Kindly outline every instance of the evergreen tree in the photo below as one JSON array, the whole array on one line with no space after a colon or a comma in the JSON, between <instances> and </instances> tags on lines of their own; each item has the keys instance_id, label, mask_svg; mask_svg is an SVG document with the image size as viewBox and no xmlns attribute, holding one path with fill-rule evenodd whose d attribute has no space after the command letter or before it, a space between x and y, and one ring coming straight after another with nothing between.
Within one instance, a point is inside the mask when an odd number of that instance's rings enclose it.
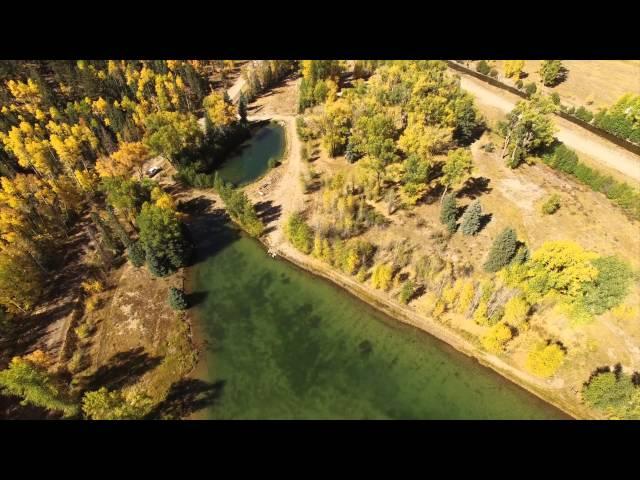
<instances>
[{"instance_id":1,"label":"evergreen tree","mask_svg":"<svg viewBox=\"0 0 640 480\"><path fill-rule=\"evenodd\" d=\"M482 212L481 207L479 200L476 200L468 206L463 215L461 219L461 224L460 224L463 235L475 235L479 231L480 227L481 216Z\"/></svg>"},{"instance_id":2,"label":"evergreen tree","mask_svg":"<svg viewBox=\"0 0 640 480\"><path fill-rule=\"evenodd\" d=\"M241 121L241 122L246 124L247 120L247 101L244 92L241 92L238 105L238 111Z\"/></svg>"},{"instance_id":3,"label":"evergreen tree","mask_svg":"<svg viewBox=\"0 0 640 480\"><path fill-rule=\"evenodd\" d=\"M444 197L441 207L440 219L442 224L446 225L449 232L454 233L457 227L456 219L457 215L457 205L455 197L453 194L449 194Z\"/></svg>"},{"instance_id":4,"label":"evergreen tree","mask_svg":"<svg viewBox=\"0 0 640 480\"><path fill-rule=\"evenodd\" d=\"M188 308L188 303L184 291L180 289L174 287L170 287L168 294L168 302L172 309L177 310L184 310Z\"/></svg>"},{"instance_id":5,"label":"evergreen tree","mask_svg":"<svg viewBox=\"0 0 640 480\"><path fill-rule=\"evenodd\" d=\"M517 237L515 231L511 228L507 228L499 234L494 241L487 260L484 265L484 269L488 272L496 272L505 266L510 263L516 252L517 244Z\"/></svg>"},{"instance_id":6,"label":"evergreen tree","mask_svg":"<svg viewBox=\"0 0 640 480\"><path fill-rule=\"evenodd\" d=\"M145 250L141 247L140 242L136 242L131 243L127 248L127 255L129 260L132 264L136 268L140 267L144 265L146 260L145 255Z\"/></svg>"},{"instance_id":7,"label":"evergreen tree","mask_svg":"<svg viewBox=\"0 0 640 480\"><path fill-rule=\"evenodd\" d=\"M107 206L106 211L107 211L107 215L110 221L111 226L114 232L122 244L128 249L133 243L128 234L120 222L117 218L111 206Z\"/></svg>"}]
</instances>

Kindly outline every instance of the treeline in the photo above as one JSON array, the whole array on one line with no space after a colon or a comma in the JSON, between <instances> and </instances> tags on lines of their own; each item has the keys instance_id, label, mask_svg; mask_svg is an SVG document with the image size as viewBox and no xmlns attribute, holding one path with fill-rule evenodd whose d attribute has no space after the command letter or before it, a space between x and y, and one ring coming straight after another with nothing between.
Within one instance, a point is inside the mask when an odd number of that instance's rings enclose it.
<instances>
[{"instance_id":1,"label":"treeline","mask_svg":"<svg viewBox=\"0 0 640 480\"><path fill-rule=\"evenodd\" d=\"M541 157L544 163L556 169L571 175L595 191L605 194L612 202L621 207L628 216L636 220L640 220L640 192L625 183L618 182L609 175L604 175L596 170L580 162L576 153L561 143L557 142L550 147Z\"/></svg>"},{"instance_id":2,"label":"treeline","mask_svg":"<svg viewBox=\"0 0 640 480\"><path fill-rule=\"evenodd\" d=\"M252 101L261 93L272 87L296 70L297 62L292 60L264 60L262 61L253 61L244 66L242 74L246 82L247 88L246 93L247 101Z\"/></svg>"}]
</instances>

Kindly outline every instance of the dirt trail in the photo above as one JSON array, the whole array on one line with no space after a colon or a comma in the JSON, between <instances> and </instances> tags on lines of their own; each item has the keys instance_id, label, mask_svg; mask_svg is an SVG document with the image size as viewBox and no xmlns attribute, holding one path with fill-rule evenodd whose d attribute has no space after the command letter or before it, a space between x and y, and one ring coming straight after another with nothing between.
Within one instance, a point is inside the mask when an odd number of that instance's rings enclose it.
<instances>
[{"instance_id":1,"label":"dirt trail","mask_svg":"<svg viewBox=\"0 0 640 480\"><path fill-rule=\"evenodd\" d=\"M554 122L558 129L556 137L571 148L588 155L597 161L610 167L640 182L640 157L577 126L559 117L554 117ZM475 96L479 103L502 110L505 113L509 112L521 98L515 95L484 83L472 77L456 72L460 75L462 88Z\"/></svg>"}]
</instances>

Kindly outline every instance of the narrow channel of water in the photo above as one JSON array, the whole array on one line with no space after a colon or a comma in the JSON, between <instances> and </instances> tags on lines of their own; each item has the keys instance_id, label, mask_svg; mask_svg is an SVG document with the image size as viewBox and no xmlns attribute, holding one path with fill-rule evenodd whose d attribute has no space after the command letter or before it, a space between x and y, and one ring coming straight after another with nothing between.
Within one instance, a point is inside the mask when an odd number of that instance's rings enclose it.
<instances>
[{"instance_id":1,"label":"narrow channel of water","mask_svg":"<svg viewBox=\"0 0 640 480\"><path fill-rule=\"evenodd\" d=\"M225 181L230 182L238 186L243 186L256 180L268 171L270 160L280 161L285 147L285 139L284 128L276 122L272 121L261 127L252 135L251 139L241 145L238 151L223 163L218 170L219 174Z\"/></svg>"},{"instance_id":2,"label":"narrow channel of water","mask_svg":"<svg viewBox=\"0 0 640 480\"><path fill-rule=\"evenodd\" d=\"M314 276L285 261L269 257L259 243L219 220L208 219L207 244L200 252L202 260L192 270L191 286L199 300L196 329L206 342L198 376L219 386L216 402L197 417L213 419L564 419L566 415L497 374L427 334L391 319L329 282Z\"/></svg>"}]
</instances>

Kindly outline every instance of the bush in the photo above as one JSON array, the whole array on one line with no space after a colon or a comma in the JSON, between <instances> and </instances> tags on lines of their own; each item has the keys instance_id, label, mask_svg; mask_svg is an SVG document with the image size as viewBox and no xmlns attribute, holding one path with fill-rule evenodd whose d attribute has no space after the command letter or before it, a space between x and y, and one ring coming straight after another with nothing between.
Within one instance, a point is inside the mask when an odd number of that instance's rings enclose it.
<instances>
[{"instance_id":1,"label":"bush","mask_svg":"<svg viewBox=\"0 0 640 480\"><path fill-rule=\"evenodd\" d=\"M300 212L292 213L285 226L285 234L293 246L297 249L306 254L308 254L312 251L314 237L313 230L308 226Z\"/></svg>"},{"instance_id":2,"label":"bush","mask_svg":"<svg viewBox=\"0 0 640 480\"><path fill-rule=\"evenodd\" d=\"M610 309L620 304L628 292L633 273L629 265L614 256L596 258L592 263L597 269L598 273L594 281L586 285L583 289L582 303L589 312L596 314L601 314Z\"/></svg>"},{"instance_id":3,"label":"bush","mask_svg":"<svg viewBox=\"0 0 640 480\"><path fill-rule=\"evenodd\" d=\"M385 264L376 264L373 269L371 279L373 288L387 290L390 286L392 278L392 269L391 265Z\"/></svg>"},{"instance_id":4,"label":"bush","mask_svg":"<svg viewBox=\"0 0 640 480\"><path fill-rule=\"evenodd\" d=\"M92 312L96 310L100 307L101 302L99 297L94 295L92 295L85 300L85 309L88 313Z\"/></svg>"},{"instance_id":5,"label":"bush","mask_svg":"<svg viewBox=\"0 0 640 480\"><path fill-rule=\"evenodd\" d=\"M84 322L74 329L74 331L79 339L83 340L87 338L92 334L94 330L94 326L88 322Z\"/></svg>"},{"instance_id":6,"label":"bush","mask_svg":"<svg viewBox=\"0 0 640 480\"><path fill-rule=\"evenodd\" d=\"M491 68L485 60L481 60L477 63L476 67L476 71L477 71L482 74L487 75L491 72Z\"/></svg>"},{"instance_id":7,"label":"bush","mask_svg":"<svg viewBox=\"0 0 640 480\"><path fill-rule=\"evenodd\" d=\"M546 215L550 215L555 213L560 207L560 198L557 194L553 194L542 204L541 209L542 213Z\"/></svg>"},{"instance_id":8,"label":"bush","mask_svg":"<svg viewBox=\"0 0 640 480\"><path fill-rule=\"evenodd\" d=\"M495 145L491 142L488 143L483 145L482 148L485 151L489 153L491 153L495 151Z\"/></svg>"},{"instance_id":9,"label":"bush","mask_svg":"<svg viewBox=\"0 0 640 480\"><path fill-rule=\"evenodd\" d=\"M505 303L503 320L510 325L517 328L521 328L526 320L530 309L529 304L521 297L514 297Z\"/></svg>"},{"instance_id":10,"label":"bush","mask_svg":"<svg viewBox=\"0 0 640 480\"><path fill-rule=\"evenodd\" d=\"M526 362L526 369L538 377L548 378L554 375L563 363L565 356L564 350L556 343L536 346L533 350L529 352Z\"/></svg>"},{"instance_id":11,"label":"bush","mask_svg":"<svg viewBox=\"0 0 640 480\"><path fill-rule=\"evenodd\" d=\"M104 286L100 280L94 279L96 280L91 280L82 282L81 285L86 294L90 294L99 293L104 291Z\"/></svg>"},{"instance_id":12,"label":"bush","mask_svg":"<svg viewBox=\"0 0 640 480\"><path fill-rule=\"evenodd\" d=\"M554 93L551 93L550 97L552 101L555 105L560 105L560 101L561 101L559 94L556 92L552 92Z\"/></svg>"},{"instance_id":13,"label":"bush","mask_svg":"<svg viewBox=\"0 0 640 480\"><path fill-rule=\"evenodd\" d=\"M582 391L583 397L587 404L598 409L619 408L625 405L633 396L635 389L630 376L620 373L617 376L615 372L607 371L601 371L594 374L584 386Z\"/></svg>"},{"instance_id":14,"label":"bush","mask_svg":"<svg viewBox=\"0 0 640 480\"><path fill-rule=\"evenodd\" d=\"M535 84L536 83L530 82L525 85L524 86L524 90L528 97L529 96L530 97L536 93L537 89L537 88Z\"/></svg>"},{"instance_id":15,"label":"bush","mask_svg":"<svg viewBox=\"0 0 640 480\"><path fill-rule=\"evenodd\" d=\"M137 268L143 266L146 260L145 258L145 254L144 250L140 244L140 242L136 241L130 245L127 249L127 256L132 265Z\"/></svg>"},{"instance_id":16,"label":"bush","mask_svg":"<svg viewBox=\"0 0 640 480\"><path fill-rule=\"evenodd\" d=\"M481 338L481 344L486 350L492 353L499 353L503 351L506 343L512 338L512 333L510 328L503 323L498 323L491 327L487 333Z\"/></svg>"},{"instance_id":17,"label":"bush","mask_svg":"<svg viewBox=\"0 0 640 480\"><path fill-rule=\"evenodd\" d=\"M168 293L167 299L169 304L173 310L186 310L188 307L188 303L184 291L180 289L174 287L170 287Z\"/></svg>"},{"instance_id":18,"label":"bush","mask_svg":"<svg viewBox=\"0 0 640 480\"><path fill-rule=\"evenodd\" d=\"M494 68L492 68L489 73L489 76L493 78L497 78L498 74L498 71Z\"/></svg>"},{"instance_id":19,"label":"bush","mask_svg":"<svg viewBox=\"0 0 640 480\"><path fill-rule=\"evenodd\" d=\"M574 115L578 118L588 123L592 122L591 121L594 117L593 113L588 110L585 107L581 106L575 111Z\"/></svg>"},{"instance_id":20,"label":"bush","mask_svg":"<svg viewBox=\"0 0 640 480\"><path fill-rule=\"evenodd\" d=\"M518 79L515 85L516 85L516 88L521 89L523 88L523 81L520 79Z\"/></svg>"},{"instance_id":21,"label":"bush","mask_svg":"<svg viewBox=\"0 0 640 480\"><path fill-rule=\"evenodd\" d=\"M407 305L409 301L413 295L415 290L415 285L412 280L408 280L408 281L404 283L400 292L399 298L400 302Z\"/></svg>"},{"instance_id":22,"label":"bush","mask_svg":"<svg viewBox=\"0 0 640 480\"><path fill-rule=\"evenodd\" d=\"M277 159L275 158L270 158L268 162L268 168L271 169L272 169L279 165L279 163Z\"/></svg>"}]
</instances>

